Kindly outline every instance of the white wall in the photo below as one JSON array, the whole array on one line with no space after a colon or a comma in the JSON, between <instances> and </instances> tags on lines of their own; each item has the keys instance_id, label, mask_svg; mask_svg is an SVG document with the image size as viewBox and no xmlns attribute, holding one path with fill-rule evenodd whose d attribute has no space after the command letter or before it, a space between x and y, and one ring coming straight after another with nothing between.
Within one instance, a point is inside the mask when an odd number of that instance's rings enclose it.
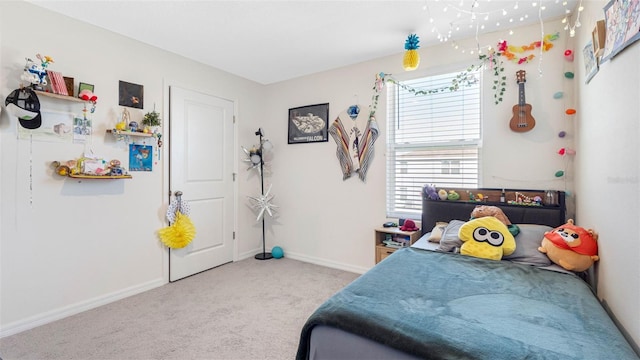
<instances>
[{"instance_id":1,"label":"white wall","mask_svg":"<svg viewBox=\"0 0 640 360\"><path fill-rule=\"evenodd\" d=\"M598 72L589 83L585 84L583 57L579 57L579 96L577 126L578 131L576 164L577 216L583 226L593 227L599 234L599 253L601 258L597 265L599 295L633 338L636 344L640 345L640 313L637 308L640 301L640 242L638 238L640 231L640 186L639 181L640 147L637 142L640 136L640 42L636 42L609 61L602 64ZM579 51L591 38L591 33L597 20L604 20L603 8L609 1L589 1L581 18L583 26L578 29L576 43L580 44Z\"/></svg>"},{"instance_id":2,"label":"white wall","mask_svg":"<svg viewBox=\"0 0 640 360\"><path fill-rule=\"evenodd\" d=\"M160 162L154 163L153 172L134 172L132 180L76 181L55 176L49 164L55 160L64 161L80 157L85 149L83 145L34 141L32 149L29 140L16 140L16 120L3 111L0 117L1 216L0 321L3 336L107 302L167 283L166 269L167 253L157 239L156 231L166 225L163 218L167 203L168 187L164 161L169 153L164 145ZM55 62L49 68L93 85L99 98L94 116L94 136L89 148L108 159L117 158L128 164L128 148L104 131L114 127L123 109L118 103L118 80L144 85L144 111L129 108L133 120L139 121L144 113L152 110L154 102L163 119L167 119L167 85L176 85L236 101L238 144L254 142L255 120L264 116L262 101L264 86L48 11L23 2L0 2L0 94L3 104L6 96L19 85L25 57L35 58L36 53L53 56ZM256 225L238 227L235 259L254 255L261 245L260 230ZM81 113L82 104L41 98L42 108ZM256 188L257 179L240 176L238 182L239 197L244 198ZM237 211L240 218L253 218L251 210L239 203ZM33 191L30 190L30 168L32 162ZM163 121L165 136L168 123Z\"/></svg>"},{"instance_id":3,"label":"white wall","mask_svg":"<svg viewBox=\"0 0 640 360\"><path fill-rule=\"evenodd\" d=\"M461 49L476 49L476 40L461 41L459 50L447 45L420 49L421 64L418 70L408 73L402 70L402 54L321 73L268 86L268 112L275 115L264 125L278 149L273 164L273 192L281 206L280 217L272 224L268 244L283 246L290 255L314 262L331 262L335 265L356 271L367 269L374 264L373 230L385 221L385 198L386 94L381 95L377 114L380 136L375 145L375 155L364 184L356 176L344 181L335 153L336 145L331 137L327 143L287 145L287 108L326 102L330 103L330 123L341 112L358 100L364 112L371 102L375 75L381 71L400 79L427 75L443 71L458 72L477 62L477 54L462 53ZM551 50L540 55L535 51L536 58L528 64L504 63L507 88L503 101L495 106L492 88L494 76L491 70L483 71L484 83L483 113L482 186L489 187L571 190L572 160L556 154L561 147L573 147L572 121L564 116L565 106L573 103L574 83L565 79L563 73L575 64L565 62L563 54L569 41L559 20L545 25L545 33L561 33ZM525 90L527 102L533 104L532 114L537 122L533 131L518 134L509 129L513 106L519 102L515 72L521 68L528 72ZM528 44L539 39L540 26L521 28L509 40L514 45ZM502 33L480 38L480 45L496 44ZM560 100L552 99L556 91L565 91L566 97ZM555 172L567 169L567 177L555 178ZM564 129L570 135L562 139L556 135Z\"/></svg>"}]
</instances>

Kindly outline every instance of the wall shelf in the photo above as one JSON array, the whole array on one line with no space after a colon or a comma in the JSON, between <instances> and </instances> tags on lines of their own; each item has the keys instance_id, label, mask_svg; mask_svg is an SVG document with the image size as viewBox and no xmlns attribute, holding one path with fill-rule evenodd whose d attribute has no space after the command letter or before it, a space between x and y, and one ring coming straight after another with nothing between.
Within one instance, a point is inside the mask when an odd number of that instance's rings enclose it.
<instances>
[{"instance_id":1,"label":"wall shelf","mask_svg":"<svg viewBox=\"0 0 640 360\"><path fill-rule=\"evenodd\" d=\"M151 133L137 132L127 131L123 130L107 129L106 132L114 135L115 136L119 135L126 136L151 137L155 135Z\"/></svg>"},{"instance_id":2,"label":"wall shelf","mask_svg":"<svg viewBox=\"0 0 640 360\"><path fill-rule=\"evenodd\" d=\"M84 104L85 100L72 96L57 94L52 93L44 91L37 90L33 90L39 95L42 95L46 97L49 97L57 99L75 102L80 102Z\"/></svg>"},{"instance_id":3,"label":"wall shelf","mask_svg":"<svg viewBox=\"0 0 640 360\"><path fill-rule=\"evenodd\" d=\"M71 178L86 179L132 179L131 175L95 175L73 174L75 175L70 174L67 176Z\"/></svg>"}]
</instances>

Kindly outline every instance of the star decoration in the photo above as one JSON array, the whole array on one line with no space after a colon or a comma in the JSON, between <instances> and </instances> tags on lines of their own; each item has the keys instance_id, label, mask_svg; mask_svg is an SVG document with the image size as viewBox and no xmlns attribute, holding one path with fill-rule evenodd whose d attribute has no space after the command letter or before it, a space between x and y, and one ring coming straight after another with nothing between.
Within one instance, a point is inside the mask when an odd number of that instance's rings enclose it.
<instances>
[{"instance_id":1,"label":"star decoration","mask_svg":"<svg viewBox=\"0 0 640 360\"><path fill-rule=\"evenodd\" d=\"M249 166L247 169L247 171L249 171L253 169L256 169L260 175L261 171L260 164L261 163L255 164L251 161L251 154L249 150L248 151L245 147L241 147L244 152L246 156L247 157L242 159L243 162L247 162Z\"/></svg>"},{"instance_id":2,"label":"star decoration","mask_svg":"<svg viewBox=\"0 0 640 360\"><path fill-rule=\"evenodd\" d=\"M271 186L270 186L266 193L256 197L248 196L251 203L251 207L255 210L259 210L256 220L257 221L264 217L264 213L267 212L269 216L273 216L274 210L279 207L270 202L275 197L271 194L270 196Z\"/></svg>"}]
</instances>

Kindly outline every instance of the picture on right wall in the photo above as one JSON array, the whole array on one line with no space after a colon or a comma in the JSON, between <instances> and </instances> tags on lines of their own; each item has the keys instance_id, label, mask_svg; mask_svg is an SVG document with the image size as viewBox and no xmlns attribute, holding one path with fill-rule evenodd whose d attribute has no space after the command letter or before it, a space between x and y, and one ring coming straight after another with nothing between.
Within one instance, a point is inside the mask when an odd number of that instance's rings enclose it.
<instances>
[{"instance_id":1,"label":"picture on right wall","mask_svg":"<svg viewBox=\"0 0 640 360\"><path fill-rule=\"evenodd\" d=\"M602 63L614 57L625 48L640 38L640 1L612 0L604 7L606 27L606 37L602 61Z\"/></svg>"},{"instance_id":2,"label":"picture on right wall","mask_svg":"<svg viewBox=\"0 0 640 360\"><path fill-rule=\"evenodd\" d=\"M588 84L593 77L598 71L598 65L597 60L594 53L593 41L589 41L583 49L584 60L585 72L585 83Z\"/></svg>"}]
</instances>

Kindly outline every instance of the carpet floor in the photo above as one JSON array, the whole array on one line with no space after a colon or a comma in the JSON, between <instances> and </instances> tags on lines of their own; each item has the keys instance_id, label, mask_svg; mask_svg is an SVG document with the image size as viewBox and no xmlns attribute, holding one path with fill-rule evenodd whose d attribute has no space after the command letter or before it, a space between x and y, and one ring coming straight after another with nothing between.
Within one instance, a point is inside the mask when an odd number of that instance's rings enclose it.
<instances>
[{"instance_id":1,"label":"carpet floor","mask_svg":"<svg viewBox=\"0 0 640 360\"><path fill-rule=\"evenodd\" d=\"M87 360L144 359L294 359L302 326L311 313L330 296L360 275L285 258L263 261L251 258L221 266L176 282L48 324L11 336L0 339L0 358L4 360L41 359Z\"/></svg>"}]
</instances>

